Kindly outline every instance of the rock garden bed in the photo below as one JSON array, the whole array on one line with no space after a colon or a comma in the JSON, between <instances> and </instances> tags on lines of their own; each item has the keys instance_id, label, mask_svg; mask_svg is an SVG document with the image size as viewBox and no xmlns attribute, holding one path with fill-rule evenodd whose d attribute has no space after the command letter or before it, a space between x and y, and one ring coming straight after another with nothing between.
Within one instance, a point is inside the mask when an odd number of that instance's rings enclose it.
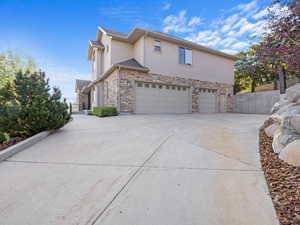
<instances>
[{"instance_id":1,"label":"rock garden bed","mask_svg":"<svg viewBox=\"0 0 300 225\"><path fill-rule=\"evenodd\" d=\"M278 154L273 151L272 144L273 138L267 136L264 128L268 127L272 121L268 120L260 130L260 148L261 162L268 185L269 189L272 199L274 205L281 225L300 225L300 167L296 167L289 164L285 162L278 157Z\"/></svg>"}]
</instances>

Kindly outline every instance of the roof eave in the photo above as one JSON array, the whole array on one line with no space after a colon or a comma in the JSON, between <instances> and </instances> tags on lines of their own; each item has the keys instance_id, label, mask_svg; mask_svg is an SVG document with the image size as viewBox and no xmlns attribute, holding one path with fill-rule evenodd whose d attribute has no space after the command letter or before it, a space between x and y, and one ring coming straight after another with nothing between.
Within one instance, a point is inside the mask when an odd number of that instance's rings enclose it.
<instances>
[{"instance_id":1,"label":"roof eave","mask_svg":"<svg viewBox=\"0 0 300 225\"><path fill-rule=\"evenodd\" d=\"M94 85L102 81L106 78L116 69L129 69L137 71L147 72L151 71L147 68L140 68L128 66L121 65L115 64L113 64L100 78L92 82L87 86L82 89L82 92L86 92L90 90L92 87Z\"/></svg>"}]
</instances>

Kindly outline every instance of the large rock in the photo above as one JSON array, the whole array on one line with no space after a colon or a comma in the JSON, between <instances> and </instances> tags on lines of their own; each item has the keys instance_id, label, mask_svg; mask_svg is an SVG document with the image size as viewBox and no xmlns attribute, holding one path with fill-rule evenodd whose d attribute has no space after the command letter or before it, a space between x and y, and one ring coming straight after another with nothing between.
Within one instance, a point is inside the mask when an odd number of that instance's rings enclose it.
<instances>
[{"instance_id":1,"label":"large rock","mask_svg":"<svg viewBox=\"0 0 300 225\"><path fill-rule=\"evenodd\" d=\"M286 99L290 102L297 102L300 98L300 83L297 83L286 90L286 94L285 94Z\"/></svg>"},{"instance_id":2,"label":"large rock","mask_svg":"<svg viewBox=\"0 0 300 225\"><path fill-rule=\"evenodd\" d=\"M300 134L300 114L296 114L296 115L291 116L290 121L292 127Z\"/></svg>"},{"instance_id":3,"label":"large rock","mask_svg":"<svg viewBox=\"0 0 300 225\"><path fill-rule=\"evenodd\" d=\"M276 130L280 129L280 127L278 123L274 123L270 125L264 129L265 132L268 137L273 137L275 132L276 132Z\"/></svg>"},{"instance_id":4,"label":"large rock","mask_svg":"<svg viewBox=\"0 0 300 225\"><path fill-rule=\"evenodd\" d=\"M280 139L281 135L281 129L277 129L274 133L273 135L273 139L272 146L274 152L276 153L280 153L280 151L286 146L282 144Z\"/></svg>"},{"instance_id":5,"label":"large rock","mask_svg":"<svg viewBox=\"0 0 300 225\"><path fill-rule=\"evenodd\" d=\"M281 151L279 155L279 158L292 165L298 167L300 167L300 140L295 140L289 144L284 148Z\"/></svg>"},{"instance_id":6,"label":"large rock","mask_svg":"<svg viewBox=\"0 0 300 225\"><path fill-rule=\"evenodd\" d=\"M292 116L289 115L287 116L280 117L281 119L279 128L275 130L274 134L273 135L273 143L272 145L274 152L278 153L281 152L284 147L290 143L298 139L300 139L300 133L292 126L291 119L292 119L294 115Z\"/></svg>"}]
</instances>

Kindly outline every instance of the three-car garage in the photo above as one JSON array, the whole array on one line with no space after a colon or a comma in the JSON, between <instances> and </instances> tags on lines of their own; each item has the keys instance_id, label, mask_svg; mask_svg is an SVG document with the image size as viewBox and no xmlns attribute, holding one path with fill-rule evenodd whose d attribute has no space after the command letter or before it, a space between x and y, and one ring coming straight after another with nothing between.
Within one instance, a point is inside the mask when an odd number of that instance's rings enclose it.
<instances>
[{"instance_id":1,"label":"three-car garage","mask_svg":"<svg viewBox=\"0 0 300 225\"><path fill-rule=\"evenodd\" d=\"M192 113L192 88L187 86L175 85L157 83L143 82L139 81L135 83L135 113ZM199 89L198 102L198 112L203 113L215 113L220 111L220 104L224 101L218 101L217 90L215 89L206 89Z\"/></svg>"}]
</instances>

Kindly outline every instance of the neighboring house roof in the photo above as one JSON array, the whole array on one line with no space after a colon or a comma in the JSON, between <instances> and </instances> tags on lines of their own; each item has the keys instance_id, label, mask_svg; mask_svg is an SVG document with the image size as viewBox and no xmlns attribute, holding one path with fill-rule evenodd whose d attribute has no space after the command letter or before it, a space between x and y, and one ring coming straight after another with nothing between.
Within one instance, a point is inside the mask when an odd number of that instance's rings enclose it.
<instances>
[{"instance_id":1,"label":"neighboring house roof","mask_svg":"<svg viewBox=\"0 0 300 225\"><path fill-rule=\"evenodd\" d=\"M145 72L149 72L149 70L148 68L143 66L137 61L133 58L126 60L114 64L98 79L91 82L86 86L82 89L82 92L86 92L87 91L95 84L103 80L112 73L115 69L119 69L123 68L124 69L128 69L140 71Z\"/></svg>"},{"instance_id":2,"label":"neighboring house roof","mask_svg":"<svg viewBox=\"0 0 300 225\"><path fill-rule=\"evenodd\" d=\"M84 80L76 79L75 84L75 91L80 90L84 89L83 88L88 86L88 85L92 82L88 80Z\"/></svg>"},{"instance_id":3,"label":"neighboring house roof","mask_svg":"<svg viewBox=\"0 0 300 225\"><path fill-rule=\"evenodd\" d=\"M188 47L212 54L226 58L233 60L237 60L240 58L239 57L216 50L203 46L193 42L164 33L156 31L147 30L140 28L135 28L128 34L101 27L99 27L99 30L106 33L108 35L112 37L113 39L130 43L132 44L144 35L151 36L149 37L157 38L171 42Z\"/></svg>"}]
</instances>

